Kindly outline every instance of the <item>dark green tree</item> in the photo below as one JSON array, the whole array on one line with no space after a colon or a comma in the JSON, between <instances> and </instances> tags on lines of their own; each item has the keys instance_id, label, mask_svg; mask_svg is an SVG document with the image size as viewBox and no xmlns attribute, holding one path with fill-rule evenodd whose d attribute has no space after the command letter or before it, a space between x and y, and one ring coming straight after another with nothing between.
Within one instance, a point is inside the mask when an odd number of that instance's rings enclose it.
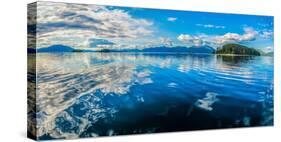
<instances>
[{"instance_id":1,"label":"dark green tree","mask_svg":"<svg viewBox=\"0 0 281 142\"><path fill-rule=\"evenodd\" d=\"M245 55L250 55L259 56L262 54L259 51L253 48L250 48L246 46L238 44L233 44L234 43L230 44L226 44L221 47L223 48L219 48L216 52L216 54L230 54Z\"/></svg>"}]
</instances>

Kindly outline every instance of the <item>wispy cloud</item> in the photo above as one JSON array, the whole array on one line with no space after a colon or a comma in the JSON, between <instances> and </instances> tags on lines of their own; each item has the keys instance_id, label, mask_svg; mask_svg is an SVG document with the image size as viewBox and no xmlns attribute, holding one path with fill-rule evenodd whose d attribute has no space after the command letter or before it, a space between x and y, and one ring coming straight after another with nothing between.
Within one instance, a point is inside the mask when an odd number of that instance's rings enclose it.
<instances>
[{"instance_id":1,"label":"wispy cloud","mask_svg":"<svg viewBox=\"0 0 281 142\"><path fill-rule=\"evenodd\" d=\"M104 6L86 5L78 4L60 3L42 2L38 2L37 9L37 27L38 27L37 31L38 47L44 47L49 46L55 44L62 44L70 46L77 48L82 48L89 47L89 40L93 38L135 38L152 34L153 30L150 28L153 24L152 22L145 19L137 18L132 17L129 13L123 10L117 9L110 9Z\"/></svg>"},{"instance_id":2,"label":"wispy cloud","mask_svg":"<svg viewBox=\"0 0 281 142\"><path fill-rule=\"evenodd\" d=\"M207 24L196 24L196 26L207 28L215 28L220 29L218 28L223 29L226 27L224 26L219 25Z\"/></svg>"},{"instance_id":3,"label":"wispy cloud","mask_svg":"<svg viewBox=\"0 0 281 142\"><path fill-rule=\"evenodd\" d=\"M171 22L173 22L177 20L177 18L175 17L168 17L167 20Z\"/></svg>"},{"instance_id":4,"label":"wispy cloud","mask_svg":"<svg viewBox=\"0 0 281 142\"><path fill-rule=\"evenodd\" d=\"M187 44L191 46L202 46L204 43L203 39L198 36L191 35L187 34L181 34L176 38L183 43Z\"/></svg>"},{"instance_id":5,"label":"wispy cloud","mask_svg":"<svg viewBox=\"0 0 281 142\"><path fill-rule=\"evenodd\" d=\"M273 36L273 30L270 23L262 23L269 25L265 27L261 26L258 27L252 24L252 28L247 27L243 29L234 28L230 28L228 23L221 24L211 23L204 23L201 21L192 21L191 25L198 26L199 28L190 27L180 22L191 20L193 17L178 15L175 12L173 16L158 15L160 17L151 17L149 20L136 15L128 9L103 6L76 4L63 3L45 2L37 2L37 13L29 13L29 15L37 15L37 20L31 17L29 17L29 37L35 37L34 33L36 32L36 44L38 48L59 44L70 46L74 48L81 48L93 50L97 50L99 48L116 49L123 48L121 49L136 48L140 49L144 48L163 45L168 46L175 46L179 45L192 46L197 46L208 45L218 47L227 43L239 43L246 42L252 44L247 41L264 40L261 42L266 42L271 43L265 45L271 45ZM178 24L171 28L165 28L173 22ZM199 32L206 31L212 29L212 33L204 33L196 34ZM35 41L30 38L29 44L34 45ZM152 21L161 22L162 27ZM160 18L165 21L156 21ZM36 28L32 27L36 24ZM242 25L235 25L237 27ZM34 31L30 29L35 29Z\"/></svg>"},{"instance_id":6,"label":"wispy cloud","mask_svg":"<svg viewBox=\"0 0 281 142\"><path fill-rule=\"evenodd\" d=\"M266 31L262 31L260 35L262 35L260 36L266 39L272 38L274 34L273 31L269 30L264 30Z\"/></svg>"}]
</instances>

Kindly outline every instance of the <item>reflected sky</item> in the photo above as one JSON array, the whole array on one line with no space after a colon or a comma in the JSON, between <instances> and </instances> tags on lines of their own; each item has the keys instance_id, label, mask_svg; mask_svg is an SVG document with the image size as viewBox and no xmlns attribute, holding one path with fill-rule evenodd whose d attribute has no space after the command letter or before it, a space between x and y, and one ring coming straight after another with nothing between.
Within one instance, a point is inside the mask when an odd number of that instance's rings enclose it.
<instances>
[{"instance_id":1,"label":"reflected sky","mask_svg":"<svg viewBox=\"0 0 281 142\"><path fill-rule=\"evenodd\" d=\"M273 57L228 56L203 55L173 54L167 54L101 53L39 53L37 57L37 99L36 103L37 109L36 113L38 134L40 139L57 138L70 138L132 134L158 132L205 129L228 128L239 127L272 125L273 121Z\"/></svg>"}]
</instances>

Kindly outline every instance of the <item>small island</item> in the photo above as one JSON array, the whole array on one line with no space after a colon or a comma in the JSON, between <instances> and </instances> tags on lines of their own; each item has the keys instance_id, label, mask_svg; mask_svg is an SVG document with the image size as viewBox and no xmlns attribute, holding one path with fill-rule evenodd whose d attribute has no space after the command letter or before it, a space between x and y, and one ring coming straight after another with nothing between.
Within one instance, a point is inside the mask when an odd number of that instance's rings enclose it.
<instances>
[{"instance_id":1,"label":"small island","mask_svg":"<svg viewBox=\"0 0 281 142\"><path fill-rule=\"evenodd\" d=\"M217 54L228 55L246 55L259 56L262 54L259 51L253 48L249 48L249 47L238 44L226 44L221 47L223 48L217 49L215 53Z\"/></svg>"}]
</instances>

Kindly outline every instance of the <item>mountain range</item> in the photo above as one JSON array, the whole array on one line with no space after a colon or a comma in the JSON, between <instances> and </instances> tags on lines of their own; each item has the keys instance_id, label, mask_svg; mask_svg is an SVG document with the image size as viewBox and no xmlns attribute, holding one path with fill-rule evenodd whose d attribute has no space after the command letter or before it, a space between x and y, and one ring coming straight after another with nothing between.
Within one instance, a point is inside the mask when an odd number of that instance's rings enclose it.
<instances>
[{"instance_id":1,"label":"mountain range","mask_svg":"<svg viewBox=\"0 0 281 142\"><path fill-rule=\"evenodd\" d=\"M146 48L142 49L124 49L120 50L116 49L105 49L97 51L87 50L79 49L75 49L67 46L61 45L53 45L53 46L42 48L37 49L37 52L164 52L183 53L203 53L210 54L215 52L215 49L209 46L205 46L195 47L196 46L190 47L181 46L169 47L163 46Z\"/></svg>"},{"instance_id":2,"label":"mountain range","mask_svg":"<svg viewBox=\"0 0 281 142\"><path fill-rule=\"evenodd\" d=\"M230 54L235 55L233 54L240 55L253 55L255 56L266 55L259 51L254 48L249 48L249 47L238 44L226 44L221 47L223 48L219 48L216 50L210 46L204 46L194 47L196 46L189 47L183 46L165 47L167 46L152 47L141 49L120 49L122 50L116 49L108 49L96 50L92 50L76 49L68 46L62 45L55 45L44 48L41 48L37 49L37 52L88 52L150 52L171 53L180 53L201 54ZM35 51L33 50L28 49L28 53L32 53ZM267 56L273 55L273 53L269 53Z\"/></svg>"}]
</instances>

